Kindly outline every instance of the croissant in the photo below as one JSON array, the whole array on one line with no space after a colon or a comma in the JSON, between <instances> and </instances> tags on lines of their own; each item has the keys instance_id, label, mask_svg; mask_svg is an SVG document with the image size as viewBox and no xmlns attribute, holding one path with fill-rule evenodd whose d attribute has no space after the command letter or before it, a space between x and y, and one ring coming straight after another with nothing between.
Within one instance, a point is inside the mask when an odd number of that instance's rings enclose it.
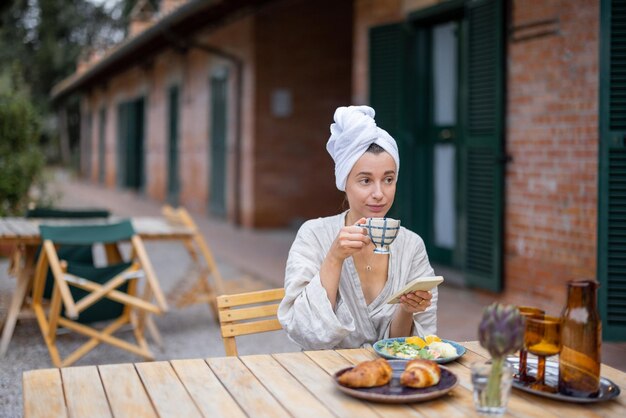
<instances>
[{"instance_id":1,"label":"croissant","mask_svg":"<svg viewBox=\"0 0 626 418\"><path fill-rule=\"evenodd\" d=\"M403 373L401 374L400 381L402 385L414 388L424 388L439 384L441 372L438 363L428 360L416 359L408 362Z\"/></svg>"},{"instance_id":2,"label":"croissant","mask_svg":"<svg viewBox=\"0 0 626 418\"><path fill-rule=\"evenodd\" d=\"M357 388L364 387L372 387L385 385L392 379L392 369L387 360L380 358L372 361L367 361L360 363L350 370L342 374L338 379L339 383L345 386Z\"/></svg>"}]
</instances>

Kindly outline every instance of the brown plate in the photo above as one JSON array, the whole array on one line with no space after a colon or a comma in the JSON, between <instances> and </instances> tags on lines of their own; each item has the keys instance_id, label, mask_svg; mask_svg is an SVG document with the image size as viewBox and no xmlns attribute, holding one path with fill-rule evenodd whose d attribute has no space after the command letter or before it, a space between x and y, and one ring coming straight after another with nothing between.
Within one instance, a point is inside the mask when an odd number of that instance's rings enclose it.
<instances>
[{"instance_id":1,"label":"brown plate","mask_svg":"<svg viewBox=\"0 0 626 418\"><path fill-rule=\"evenodd\" d=\"M349 395L354 397L371 401L386 403L403 403L424 401L436 398L442 396L451 390L458 384L458 380L457 376L445 367L440 365L441 373L440 382L436 385L430 387L417 389L404 386L400 384L400 376L404 370L408 360L388 360L393 370L392 380L388 384L381 386L369 388L353 388L342 385L337 381L340 376L354 367L349 367L336 372L334 376L334 380L339 390Z\"/></svg>"}]
</instances>

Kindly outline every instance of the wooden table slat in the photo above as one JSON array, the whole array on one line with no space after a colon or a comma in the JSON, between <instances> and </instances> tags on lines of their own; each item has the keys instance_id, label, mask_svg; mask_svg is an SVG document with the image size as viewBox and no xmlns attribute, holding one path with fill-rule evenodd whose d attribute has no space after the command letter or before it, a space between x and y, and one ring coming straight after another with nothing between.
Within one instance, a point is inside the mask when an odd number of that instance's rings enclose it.
<instances>
[{"instance_id":1,"label":"wooden table slat","mask_svg":"<svg viewBox=\"0 0 626 418\"><path fill-rule=\"evenodd\" d=\"M188 417L201 417L202 415L172 367L168 362L154 362L150 363L139 363L135 364L136 369L151 400L159 416L163 418Z\"/></svg>"},{"instance_id":2,"label":"wooden table slat","mask_svg":"<svg viewBox=\"0 0 626 418\"><path fill-rule=\"evenodd\" d=\"M315 364L313 360L300 351L296 353L288 353L274 354L273 357L298 380L318 399L326 405L339 417L344 417L348 418L355 417L363 418L368 417L375 417L379 416L374 410L370 408L369 404L339 393L333 382L329 377L327 372Z\"/></svg>"},{"instance_id":3,"label":"wooden table slat","mask_svg":"<svg viewBox=\"0 0 626 418\"><path fill-rule=\"evenodd\" d=\"M112 412L115 417L144 418L158 417L133 364L115 364L113 365L103 365L98 367L103 384Z\"/></svg>"},{"instance_id":4,"label":"wooden table slat","mask_svg":"<svg viewBox=\"0 0 626 418\"><path fill-rule=\"evenodd\" d=\"M68 417L68 413L63 392L63 385L59 369L45 369L28 371L23 373L23 413L25 418L33 418L53 416L61 418Z\"/></svg>"},{"instance_id":5,"label":"wooden table slat","mask_svg":"<svg viewBox=\"0 0 626 418\"><path fill-rule=\"evenodd\" d=\"M258 355L256 356L248 356L242 357L242 361L256 377L274 396L283 406L285 409L295 416L312 417L334 417L334 415L297 380L272 357L265 355Z\"/></svg>"},{"instance_id":6,"label":"wooden table slat","mask_svg":"<svg viewBox=\"0 0 626 418\"><path fill-rule=\"evenodd\" d=\"M335 351L346 359L354 364L357 364L364 361L373 360L379 358L378 353L377 355L373 349L339 349Z\"/></svg>"},{"instance_id":7,"label":"wooden table slat","mask_svg":"<svg viewBox=\"0 0 626 418\"><path fill-rule=\"evenodd\" d=\"M73 417L88 417L99 418L112 417L112 415L107 399L97 368L94 366L83 366L61 369L61 373L69 415Z\"/></svg>"},{"instance_id":8,"label":"wooden table slat","mask_svg":"<svg viewBox=\"0 0 626 418\"><path fill-rule=\"evenodd\" d=\"M251 417L289 417L290 415L283 407L242 362L238 357L223 357L221 358L211 358L206 360L212 370L246 414Z\"/></svg>"},{"instance_id":9,"label":"wooden table slat","mask_svg":"<svg viewBox=\"0 0 626 418\"><path fill-rule=\"evenodd\" d=\"M213 373L206 362L201 359L195 359L191 360L173 360L170 362L181 381L193 399L203 415L207 417L230 417L234 418L245 417L245 415L236 402L218 379Z\"/></svg>"},{"instance_id":10,"label":"wooden table slat","mask_svg":"<svg viewBox=\"0 0 626 418\"><path fill-rule=\"evenodd\" d=\"M487 352L475 342L467 342L467 353L456 361L445 365L460 379L457 387L444 396L426 402L394 405L363 401L346 395L337 389L331 375L342 368L373 358L373 352L368 349L311 351L268 355L186 360L175 360L164 362L93 366L31 371L23 373L24 416L33 418L53 416L110 416L171 417L175 416L240 417L246 416L255 417L308 416L317 418L330 417L458 417L477 416L472 400L471 363L486 360ZM561 402L513 389L509 401L506 416L523 418L530 417L626 417L625 391L614 401L586 404ZM625 385L626 373L603 365L603 375L619 385Z\"/></svg>"}]
</instances>

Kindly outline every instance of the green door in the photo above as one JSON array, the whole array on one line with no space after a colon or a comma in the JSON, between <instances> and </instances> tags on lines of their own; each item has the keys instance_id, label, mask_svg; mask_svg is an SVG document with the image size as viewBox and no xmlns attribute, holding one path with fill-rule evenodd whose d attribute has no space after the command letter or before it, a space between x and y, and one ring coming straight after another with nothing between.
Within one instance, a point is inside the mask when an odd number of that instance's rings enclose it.
<instances>
[{"instance_id":1,"label":"green door","mask_svg":"<svg viewBox=\"0 0 626 418\"><path fill-rule=\"evenodd\" d=\"M122 187L137 190L142 190L144 182L144 98L134 100L122 103L118 107L118 185Z\"/></svg>"},{"instance_id":2,"label":"green door","mask_svg":"<svg viewBox=\"0 0 626 418\"><path fill-rule=\"evenodd\" d=\"M428 157L423 174L427 189L426 199L422 207L426 212L428 229L423 233L431 261L445 265L462 268L462 262L460 258L462 242L459 236L459 225L462 213L459 209L459 151L463 140L459 114L461 82L460 75L461 64L460 53L462 21L455 19L433 24L424 32L427 40L425 44L430 47L427 54L429 63L424 72L428 80L429 91L418 98L426 102L418 107L427 111L425 135L423 139Z\"/></svg>"},{"instance_id":3,"label":"green door","mask_svg":"<svg viewBox=\"0 0 626 418\"><path fill-rule=\"evenodd\" d=\"M98 179L101 184L103 184L105 180L105 167L106 145L106 108L101 108L99 112L98 142Z\"/></svg>"},{"instance_id":4,"label":"green door","mask_svg":"<svg viewBox=\"0 0 626 418\"><path fill-rule=\"evenodd\" d=\"M117 145L116 149L117 159L117 166L116 170L117 176L117 183L118 187L123 188L127 187L127 145L129 134L129 118L131 102L122 102L117 107Z\"/></svg>"},{"instance_id":5,"label":"green door","mask_svg":"<svg viewBox=\"0 0 626 418\"><path fill-rule=\"evenodd\" d=\"M376 110L378 123L395 137L399 144L402 163L394 209L390 216L398 216L404 225L421 235L425 242L432 261L462 269L465 280L471 286L499 291L502 285L503 153L503 45L503 2L499 0L476 0L463 2L457 0L439 4L410 16L411 25L400 24L377 27L370 30L370 102Z\"/></svg>"},{"instance_id":6,"label":"green door","mask_svg":"<svg viewBox=\"0 0 626 418\"><path fill-rule=\"evenodd\" d=\"M223 217L226 215L226 160L227 156L226 152L227 134L227 96L228 74L225 72L211 77L211 119L210 144L210 168L209 189L208 193L209 197L209 211L212 216Z\"/></svg>"},{"instance_id":7,"label":"green door","mask_svg":"<svg viewBox=\"0 0 626 418\"><path fill-rule=\"evenodd\" d=\"M179 176L179 90L178 86L171 86L168 92L168 149L167 153L168 157L168 171L167 194L167 199L168 203L174 206L179 206L180 183Z\"/></svg>"},{"instance_id":8,"label":"green door","mask_svg":"<svg viewBox=\"0 0 626 418\"><path fill-rule=\"evenodd\" d=\"M615 0L603 0L601 4L600 47L600 138L598 228L598 258L599 304L603 325L603 338L612 341L626 341L626 28L626 2Z\"/></svg>"}]
</instances>

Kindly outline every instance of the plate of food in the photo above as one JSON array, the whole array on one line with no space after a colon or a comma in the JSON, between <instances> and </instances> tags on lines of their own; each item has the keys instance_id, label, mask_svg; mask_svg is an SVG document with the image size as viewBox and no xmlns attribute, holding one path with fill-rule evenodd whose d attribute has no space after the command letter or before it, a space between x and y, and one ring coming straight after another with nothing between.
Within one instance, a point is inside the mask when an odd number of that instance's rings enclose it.
<instances>
[{"instance_id":1,"label":"plate of food","mask_svg":"<svg viewBox=\"0 0 626 418\"><path fill-rule=\"evenodd\" d=\"M377 341L373 346L374 350L381 356L388 359L393 359L408 360L422 358L420 359L432 360L440 364L444 364L455 360L462 356L466 351L464 347L456 342L450 340L442 339L434 335L429 335L424 338L415 336L409 337L390 338Z\"/></svg>"},{"instance_id":2,"label":"plate of food","mask_svg":"<svg viewBox=\"0 0 626 418\"><path fill-rule=\"evenodd\" d=\"M567 395L559 393L553 393L535 389L531 383L523 382L517 377L513 378L512 385L514 388L537 395L561 401L577 403L593 403L606 401L618 397L621 391L618 385L606 378L600 377L599 393L595 396L591 397L579 397ZM555 361L547 360L545 368L545 383L549 386L558 387L559 364ZM527 369L532 375L536 375L537 365L537 359L533 358L528 358L527 363ZM509 356L506 360L513 368L516 377L519 368L519 357Z\"/></svg>"},{"instance_id":3,"label":"plate of food","mask_svg":"<svg viewBox=\"0 0 626 418\"><path fill-rule=\"evenodd\" d=\"M335 373L334 380L339 390L354 397L371 401L387 403L403 403L424 401L442 396L454 388L458 383L458 377L447 368L429 360L388 360L380 358L375 360L365 361L354 366L342 369Z\"/></svg>"}]
</instances>

